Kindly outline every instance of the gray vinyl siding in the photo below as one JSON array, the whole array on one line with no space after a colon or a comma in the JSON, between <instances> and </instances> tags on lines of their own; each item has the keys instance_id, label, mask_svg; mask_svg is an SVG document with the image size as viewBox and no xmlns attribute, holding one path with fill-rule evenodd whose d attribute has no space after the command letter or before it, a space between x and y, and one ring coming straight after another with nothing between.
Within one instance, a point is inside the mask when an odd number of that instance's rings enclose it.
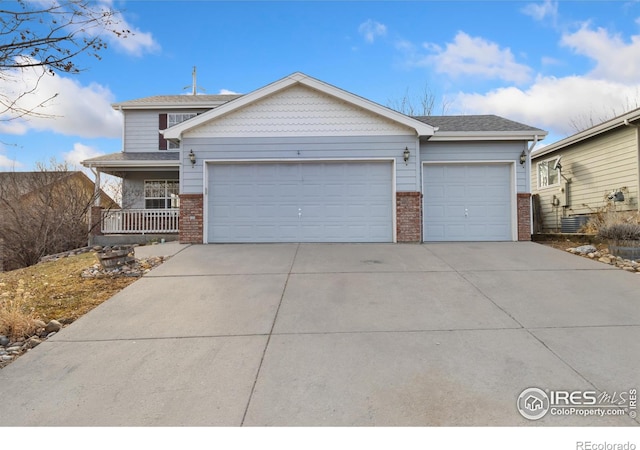
<instances>
[{"instance_id":1,"label":"gray vinyl siding","mask_svg":"<svg viewBox=\"0 0 640 450\"><path fill-rule=\"evenodd\" d=\"M527 180L526 167L519 163L521 152L527 148L527 142L515 142L511 141L505 142L498 141L488 142L435 142L427 141L421 143L421 162L464 162L487 161L515 161L517 192L527 193L529 191L527 187Z\"/></svg>"},{"instance_id":2,"label":"gray vinyl siding","mask_svg":"<svg viewBox=\"0 0 640 450\"><path fill-rule=\"evenodd\" d=\"M531 180L533 193L539 195L543 221L543 231L554 231L561 226L561 217L566 216L581 215L600 211L607 206L606 195L615 190L627 187L623 192L626 201L614 204L617 211L629 211L638 209L638 183L639 179L638 164L638 146L636 130L628 127L621 127L532 160ZM562 177L560 185L538 189L537 178L537 163L556 158L561 155L562 174L571 181L569 188L569 204L565 208L565 194L559 190L567 183ZM560 199L561 205L555 208L552 204L554 194Z\"/></svg>"},{"instance_id":3,"label":"gray vinyl siding","mask_svg":"<svg viewBox=\"0 0 640 450\"><path fill-rule=\"evenodd\" d=\"M195 110L182 110L160 111L130 110L124 111L124 119L125 123L124 130L124 151L129 152L152 152L159 151L159 115L163 113L199 113L205 111L201 109Z\"/></svg>"},{"instance_id":4,"label":"gray vinyl siding","mask_svg":"<svg viewBox=\"0 0 640 450\"><path fill-rule=\"evenodd\" d=\"M183 143L182 179L181 193L203 193L204 160L255 160L266 159L299 160L330 159L387 159L394 158L396 162L396 191L419 191L418 172L419 162L416 158L418 145L416 136L408 136L302 137L221 138L186 138ZM406 166L403 160L403 153L406 146L411 151L411 158ZM196 164L193 168L187 155L191 149L196 155Z\"/></svg>"},{"instance_id":5,"label":"gray vinyl siding","mask_svg":"<svg viewBox=\"0 0 640 450\"><path fill-rule=\"evenodd\" d=\"M145 180L179 180L179 172L177 171L156 171L126 172L123 178L122 209L132 209L145 208L144 185Z\"/></svg>"}]
</instances>

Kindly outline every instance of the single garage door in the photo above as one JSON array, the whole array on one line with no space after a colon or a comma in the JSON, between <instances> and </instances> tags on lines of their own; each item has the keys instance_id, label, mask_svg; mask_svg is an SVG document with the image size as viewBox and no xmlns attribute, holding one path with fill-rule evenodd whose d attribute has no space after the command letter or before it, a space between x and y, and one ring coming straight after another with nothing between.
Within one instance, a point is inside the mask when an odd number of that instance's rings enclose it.
<instances>
[{"instance_id":1,"label":"single garage door","mask_svg":"<svg viewBox=\"0 0 640 450\"><path fill-rule=\"evenodd\" d=\"M506 164L425 164L423 174L424 192L424 241L512 241L512 205L511 166Z\"/></svg>"},{"instance_id":2,"label":"single garage door","mask_svg":"<svg viewBox=\"0 0 640 450\"><path fill-rule=\"evenodd\" d=\"M217 163L208 165L208 242L392 242L392 166L390 162L332 162L265 163Z\"/></svg>"}]
</instances>

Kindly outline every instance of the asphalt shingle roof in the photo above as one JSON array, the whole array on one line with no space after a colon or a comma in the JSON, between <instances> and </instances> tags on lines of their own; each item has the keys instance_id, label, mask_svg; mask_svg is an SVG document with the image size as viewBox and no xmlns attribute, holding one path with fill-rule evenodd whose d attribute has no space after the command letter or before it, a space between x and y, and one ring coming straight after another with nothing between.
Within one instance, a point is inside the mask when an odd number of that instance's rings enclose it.
<instances>
[{"instance_id":1,"label":"asphalt shingle roof","mask_svg":"<svg viewBox=\"0 0 640 450\"><path fill-rule=\"evenodd\" d=\"M125 108L132 107L137 107L170 106L174 107L181 106L194 106L215 107L240 97L243 96L236 94L223 94L219 95L162 95L146 97L117 103L112 106Z\"/></svg>"},{"instance_id":2,"label":"asphalt shingle roof","mask_svg":"<svg viewBox=\"0 0 640 450\"><path fill-rule=\"evenodd\" d=\"M439 132L506 132L529 131L545 133L543 130L494 115L461 115L457 116L414 116L413 118L437 128Z\"/></svg>"}]
</instances>

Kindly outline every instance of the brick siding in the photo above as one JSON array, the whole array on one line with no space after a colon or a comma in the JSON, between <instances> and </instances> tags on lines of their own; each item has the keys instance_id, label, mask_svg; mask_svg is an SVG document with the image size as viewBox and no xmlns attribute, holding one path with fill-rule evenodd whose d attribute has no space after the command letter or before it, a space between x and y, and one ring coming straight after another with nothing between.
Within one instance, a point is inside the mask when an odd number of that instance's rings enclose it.
<instances>
[{"instance_id":1,"label":"brick siding","mask_svg":"<svg viewBox=\"0 0 640 450\"><path fill-rule=\"evenodd\" d=\"M397 242L421 242L422 216L422 196L420 192L396 192L396 198Z\"/></svg>"},{"instance_id":2,"label":"brick siding","mask_svg":"<svg viewBox=\"0 0 640 450\"><path fill-rule=\"evenodd\" d=\"M530 205L531 193L517 193L517 207L518 229L518 241L531 241L531 210Z\"/></svg>"},{"instance_id":3,"label":"brick siding","mask_svg":"<svg viewBox=\"0 0 640 450\"><path fill-rule=\"evenodd\" d=\"M102 236L103 234L101 228L101 224L102 212L103 208L100 206L91 206L90 214L89 235L92 236Z\"/></svg>"},{"instance_id":4,"label":"brick siding","mask_svg":"<svg viewBox=\"0 0 640 450\"><path fill-rule=\"evenodd\" d=\"M184 243L199 244L203 243L203 194L180 194L180 201L179 234L179 242Z\"/></svg>"}]
</instances>

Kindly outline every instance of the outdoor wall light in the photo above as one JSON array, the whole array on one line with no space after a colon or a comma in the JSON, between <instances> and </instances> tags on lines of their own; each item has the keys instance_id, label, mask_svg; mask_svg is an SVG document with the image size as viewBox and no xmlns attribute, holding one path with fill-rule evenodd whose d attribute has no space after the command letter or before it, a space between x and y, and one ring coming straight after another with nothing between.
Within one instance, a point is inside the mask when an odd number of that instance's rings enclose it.
<instances>
[{"instance_id":1,"label":"outdoor wall light","mask_svg":"<svg viewBox=\"0 0 640 450\"><path fill-rule=\"evenodd\" d=\"M527 157L525 152L524 149L520 155L520 160L519 158L520 164L524 166L525 162L526 164Z\"/></svg>"},{"instance_id":2,"label":"outdoor wall light","mask_svg":"<svg viewBox=\"0 0 640 450\"><path fill-rule=\"evenodd\" d=\"M403 158L405 163L409 163L408 162L410 156L410 152L408 148L409 147L405 147L405 149L403 153Z\"/></svg>"},{"instance_id":3,"label":"outdoor wall light","mask_svg":"<svg viewBox=\"0 0 640 450\"><path fill-rule=\"evenodd\" d=\"M196 161L196 157L192 149L191 148L189 155L189 159L192 165L192 167L195 166Z\"/></svg>"}]
</instances>

